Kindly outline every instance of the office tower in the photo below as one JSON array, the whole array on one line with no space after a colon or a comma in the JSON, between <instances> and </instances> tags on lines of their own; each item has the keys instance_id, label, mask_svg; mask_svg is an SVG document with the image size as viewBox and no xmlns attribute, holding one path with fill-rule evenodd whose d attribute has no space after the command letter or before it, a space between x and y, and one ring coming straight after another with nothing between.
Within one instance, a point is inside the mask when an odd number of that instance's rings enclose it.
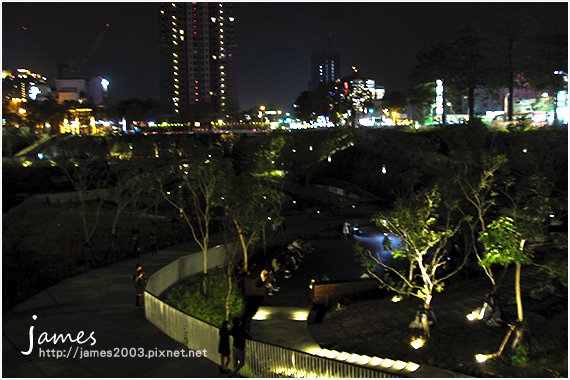
<instances>
[{"instance_id":1,"label":"office tower","mask_svg":"<svg viewBox=\"0 0 570 380\"><path fill-rule=\"evenodd\" d=\"M160 3L160 39L159 43L160 81L161 102L174 114L182 114L192 106L210 102L214 111L223 115L237 105L236 82L236 46L234 42L233 13L233 4L227 3Z\"/></svg>"},{"instance_id":2,"label":"office tower","mask_svg":"<svg viewBox=\"0 0 570 380\"><path fill-rule=\"evenodd\" d=\"M328 52L314 53L311 58L311 76L310 89L314 90L318 87L320 82L333 82L340 78L340 57L338 53Z\"/></svg>"}]
</instances>

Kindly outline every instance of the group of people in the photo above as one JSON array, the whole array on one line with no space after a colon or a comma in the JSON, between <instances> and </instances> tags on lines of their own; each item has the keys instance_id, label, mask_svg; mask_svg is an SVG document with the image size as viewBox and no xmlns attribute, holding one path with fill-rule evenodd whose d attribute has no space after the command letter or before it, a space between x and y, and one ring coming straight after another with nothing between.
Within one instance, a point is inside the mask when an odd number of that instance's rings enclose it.
<instances>
[{"instance_id":1,"label":"group of people","mask_svg":"<svg viewBox=\"0 0 570 380\"><path fill-rule=\"evenodd\" d=\"M290 278L292 275L292 271L299 269L299 264L314 250L310 243L304 243L301 239L297 239L287 245L287 249L277 258L273 258L271 262L271 269L263 269L260 274L261 280L267 290L267 295L272 296L274 292L281 290L277 285L278 278Z\"/></svg>"},{"instance_id":2,"label":"group of people","mask_svg":"<svg viewBox=\"0 0 570 380\"><path fill-rule=\"evenodd\" d=\"M144 310L144 291L146 286L147 280L145 276L145 272L142 269L142 265L138 262L135 266L135 270L131 278L134 280L134 286L136 294L136 299L135 306L139 307Z\"/></svg>"},{"instance_id":3,"label":"group of people","mask_svg":"<svg viewBox=\"0 0 570 380\"><path fill-rule=\"evenodd\" d=\"M132 245L132 258L136 258L140 257L141 249L141 239L138 230L133 230L133 233L131 241ZM158 240L155 234L151 233L149 237L149 243L152 257L158 255L157 247L158 249Z\"/></svg>"},{"instance_id":4,"label":"group of people","mask_svg":"<svg viewBox=\"0 0 570 380\"><path fill-rule=\"evenodd\" d=\"M251 339L251 335L248 333L239 317L233 317L233 326L230 330L230 324L227 320L223 322L219 330L219 346L218 351L221 356L221 362L220 371L223 373L238 374L239 370L245 365L245 351L246 339ZM233 372L228 368L232 357L232 353L230 350L230 336L233 336Z\"/></svg>"}]
</instances>

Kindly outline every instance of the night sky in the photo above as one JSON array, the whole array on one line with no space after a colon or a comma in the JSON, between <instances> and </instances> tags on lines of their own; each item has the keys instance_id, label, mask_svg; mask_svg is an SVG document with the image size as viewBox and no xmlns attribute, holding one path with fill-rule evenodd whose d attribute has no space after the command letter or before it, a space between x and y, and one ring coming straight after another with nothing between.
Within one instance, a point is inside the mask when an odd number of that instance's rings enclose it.
<instances>
[{"instance_id":1,"label":"night sky","mask_svg":"<svg viewBox=\"0 0 570 380\"><path fill-rule=\"evenodd\" d=\"M544 3L460 3L401 2L397 3L367 2L360 3L334 2L302 3L234 2L236 41L238 45L238 88L240 107L244 109L272 102L282 109L289 110L300 92L308 89L311 53L331 49L341 54L341 75L349 74L351 66L356 66L363 75L376 80L376 84L385 87L387 92L408 90L410 69L414 66L416 54L436 43L455 39L463 28L472 22L491 29L498 15L525 8L530 10L543 30L551 29L568 30L568 2ZM25 26L60 61L67 57L78 65L83 62L108 23L109 28L85 66L85 73L91 76L102 76L110 81L110 99L116 101L131 98L158 98L158 4L153 2L48 3L2 2L2 69L26 68L50 78L55 76L56 66L43 50L34 43L21 27Z\"/></svg>"}]
</instances>

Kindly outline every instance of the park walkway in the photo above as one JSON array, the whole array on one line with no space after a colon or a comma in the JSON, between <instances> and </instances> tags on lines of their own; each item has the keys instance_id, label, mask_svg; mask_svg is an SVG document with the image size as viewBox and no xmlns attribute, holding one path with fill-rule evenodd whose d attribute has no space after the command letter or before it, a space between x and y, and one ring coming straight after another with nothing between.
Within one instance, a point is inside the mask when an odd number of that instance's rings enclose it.
<instances>
[{"instance_id":1,"label":"park walkway","mask_svg":"<svg viewBox=\"0 0 570 380\"><path fill-rule=\"evenodd\" d=\"M193 241L159 251L158 258L144 252L139 259L128 259L72 277L43 291L3 314L2 350L3 354L2 377L74 377L105 378L116 377L131 378L221 377L217 372L217 364L207 358L190 358L160 357L151 359L132 357L67 358L39 357L39 348L63 350L75 349L106 350L141 348L155 353L178 350L188 351L184 345L173 340L146 320L143 310L135 306L135 293L131 277L136 263L141 263L148 277L161 268L179 257L201 251ZM75 341L80 330L85 333L82 340L86 340L92 332L97 342L92 346L90 339L83 344L65 343L37 345L37 340L42 332L47 332L51 338L54 333L70 334ZM20 352L29 350L29 326L34 326L33 333L36 341L32 353L26 357ZM213 238L212 246L222 243L219 238ZM218 353L207 353L208 357L218 358ZM31 318L37 314L37 321ZM194 351L201 347L192 347Z\"/></svg>"},{"instance_id":2,"label":"park walkway","mask_svg":"<svg viewBox=\"0 0 570 380\"><path fill-rule=\"evenodd\" d=\"M137 377L146 378L167 377L220 377L215 362L207 358L141 358L137 357L103 358L66 358L40 357L38 348L63 350L74 349L80 345L82 349L107 350L141 348L146 351L187 350L185 346L173 340L146 320L143 311L134 306L135 294L131 277L136 262L141 262L148 277L178 257L201 251L195 242L188 242L159 251L158 258L145 253L138 259L129 259L75 276L49 288L3 314L3 356L2 377ZM313 243L315 252L304 261L294 276L281 284L282 290L272 297L263 297L257 317L251 324L251 331L255 340L307 352L338 342L344 337L343 329L326 323L309 323L312 304L309 295L309 282L314 276L326 274L332 280L357 278L363 270L355 260L352 245L355 241L338 239L335 235L342 222L340 218L328 217L318 214L300 214L288 219L285 241L289 241L299 236L307 236L306 241ZM473 293L471 298L438 303L438 313L460 313L464 315L475 306L480 306L484 299L484 291ZM51 337L55 334L70 334L75 339L79 331L84 331L83 341L92 333L97 342L91 347L91 339L81 345L74 343L45 343L39 347L37 340L44 331ZM35 345L32 353L27 356L20 352L29 350L29 326L34 326ZM399 312L392 310L389 318L410 319L410 311L403 307ZM523 276L532 277L534 281L525 281L526 286L533 286L539 278L533 271L523 271ZM221 237L213 236L211 246L223 244ZM507 291L513 287L508 275L503 286ZM218 360L218 353L206 353L214 360ZM489 286L481 281L482 290ZM31 318L37 314L37 321ZM191 347L197 351L201 347Z\"/></svg>"}]
</instances>

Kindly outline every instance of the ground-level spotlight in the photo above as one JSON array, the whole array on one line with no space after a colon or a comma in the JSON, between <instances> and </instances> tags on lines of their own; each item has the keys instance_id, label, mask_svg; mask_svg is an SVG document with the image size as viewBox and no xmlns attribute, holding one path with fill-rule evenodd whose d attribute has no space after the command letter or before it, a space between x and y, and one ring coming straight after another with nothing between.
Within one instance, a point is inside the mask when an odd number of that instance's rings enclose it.
<instances>
[{"instance_id":1,"label":"ground-level spotlight","mask_svg":"<svg viewBox=\"0 0 570 380\"><path fill-rule=\"evenodd\" d=\"M467 319L470 321L472 321L476 319L478 319L479 315L477 312L478 311L475 311L471 312L471 313L467 315Z\"/></svg>"},{"instance_id":2,"label":"ground-level spotlight","mask_svg":"<svg viewBox=\"0 0 570 380\"><path fill-rule=\"evenodd\" d=\"M396 303L402 300L402 298L400 296L396 295L392 297L391 301L395 303Z\"/></svg>"},{"instance_id":3,"label":"ground-level spotlight","mask_svg":"<svg viewBox=\"0 0 570 380\"><path fill-rule=\"evenodd\" d=\"M422 347L425 343L425 340L421 337L417 337L419 338L414 338L410 343L413 348L417 350L418 349Z\"/></svg>"},{"instance_id":4,"label":"ground-level spotlight","mask_svg":"<svg viewBox=\"0 0 570 380\"><path fill-rule=\"evenodd\" d=\"M489 359L491 356L492 355L477 354L475 357L476 360L480 363L482 363Z\"/></svg>"},{"instance_id":5,"label":"ground-level spotlight","mask_svg":"<svg viewBox=\"0 0 570 380\"><path fill-rule=\"evenodd\" d=\"M485 302L482 308L479 308L473 311L469 314L467 316L468 321L481 320L484 318L485 312L487 308L488 304Z\"/></svg>"}]
</instances>

